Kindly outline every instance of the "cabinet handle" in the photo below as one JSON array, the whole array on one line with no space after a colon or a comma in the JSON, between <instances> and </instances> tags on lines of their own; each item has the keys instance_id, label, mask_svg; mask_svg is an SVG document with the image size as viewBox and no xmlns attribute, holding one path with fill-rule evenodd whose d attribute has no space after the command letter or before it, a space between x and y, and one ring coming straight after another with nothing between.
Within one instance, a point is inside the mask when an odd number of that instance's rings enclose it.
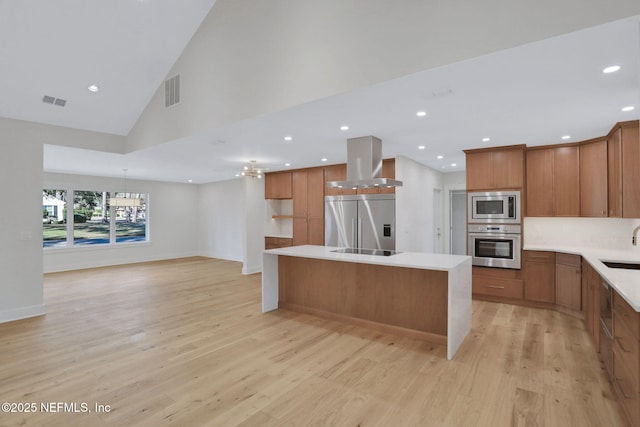
<instances>
[{"instance_id":1,"label":"cabinet handle","mask_svg":"<svg viewBox=\"0 0 640 427\"><path fill-rule=\"evenodd\" d=\"M504 286L492 285L487 285L488 288L500 289L504 289L505 288Z\"/></svg>"},{"instance_id":2,"label":"cabinet handle","mask_svg":"<svg viewBox=\"0 0 640 427\"><path fill-rule=\"evenodd\" d=\"M623 345L621 340L617 337L615 337L615 340L618 344L622 350L622 351L626 353L630 353L631 351L626 349Z\"/></svg>"}]
</instances>

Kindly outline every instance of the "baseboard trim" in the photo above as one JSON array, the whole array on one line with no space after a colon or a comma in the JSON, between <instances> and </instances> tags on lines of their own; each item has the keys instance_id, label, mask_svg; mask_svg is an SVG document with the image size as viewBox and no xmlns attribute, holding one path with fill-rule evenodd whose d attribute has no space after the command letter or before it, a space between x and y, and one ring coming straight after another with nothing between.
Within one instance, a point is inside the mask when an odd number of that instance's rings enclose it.
<instances>
[{"instance_id":1,"label":"baseboard trim","mask_svg":"<svg viewBox=\"0 0 640 427\"><path fill-rule=\"evenodd\" d=\"M13 321L39 316L46 314L46 310L44 304L40 304L42 305L37 305L17 308L13 309L5 310L0 310L0 323L12 322Z\"/></svg>"}]
</instances>

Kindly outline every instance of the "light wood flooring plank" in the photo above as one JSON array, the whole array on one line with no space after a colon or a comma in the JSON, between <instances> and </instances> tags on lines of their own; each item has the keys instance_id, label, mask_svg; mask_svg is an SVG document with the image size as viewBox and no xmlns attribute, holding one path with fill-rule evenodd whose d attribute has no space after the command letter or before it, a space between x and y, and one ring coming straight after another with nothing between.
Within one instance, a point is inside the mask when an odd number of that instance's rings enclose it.
<instances>
[{"instance_id":1,"label":"light wood flooring plank","mask_svg":"<svg viewBox=\"0 0 640 427\"><path fill-rule=\"evenodd\" d=\"M196 257L51 274L44 276L46 316L0 324L0 402L87 402L92 409L95 402L112 406L109 413L0 413L0 426L304 426L315 425L348 426L626 426L589 337L581 321L557 312L474 300L472 329L454 359L447 362L445 347L285 310L261 314L261 275L244 276L237 262Z\"/></svg>"}]
</instances>

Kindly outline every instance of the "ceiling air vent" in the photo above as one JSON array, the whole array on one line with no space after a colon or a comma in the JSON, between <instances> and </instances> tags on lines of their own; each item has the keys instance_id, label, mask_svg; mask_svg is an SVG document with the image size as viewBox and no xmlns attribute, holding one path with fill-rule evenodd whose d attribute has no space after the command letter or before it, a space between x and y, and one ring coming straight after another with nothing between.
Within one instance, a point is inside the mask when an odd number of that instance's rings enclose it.
<instances>
[{"instance_id":1,"label":"ceiling air vent","mask_svg":"<svg viewBox=\"0 0 640 427\"><path fill-rule=\"evenodd\" d=\"M43 102L49 104L55 105L63 107L65 106L67 101L66 100L45 95L43 98Z\"/></svg>"},{"instance_id":2,"label":"ceiling air vent","mask_svg":"<svg viewBox=\"0 0 640 427\"><path fill-rule=\"evenodd\" d=\"M180 76L179 74L170 78L165 81L165 107L169 107L179 103L180 101Z\"/></svg>"}]
</instances>

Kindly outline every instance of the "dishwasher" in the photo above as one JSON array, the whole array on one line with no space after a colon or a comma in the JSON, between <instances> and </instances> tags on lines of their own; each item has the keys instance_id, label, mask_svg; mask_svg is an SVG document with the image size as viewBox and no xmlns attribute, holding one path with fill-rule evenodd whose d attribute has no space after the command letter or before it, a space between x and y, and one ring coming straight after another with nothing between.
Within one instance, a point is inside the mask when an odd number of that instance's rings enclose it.
<instances>
[{"instance_id":1,"label":"dishwasher","mask_svg":"<svg viewBox=\"0 0 640 427\"><path fill-rule=\"evenodd\" d=\"M605 366L607 372L611 377L613 374L613 330L612 307L612 300L613 296L611 287L602 279L601 281L599 297L600 307L600 325L601 329L600 338L600 356Z\"/></svg>"}]
</instances>

